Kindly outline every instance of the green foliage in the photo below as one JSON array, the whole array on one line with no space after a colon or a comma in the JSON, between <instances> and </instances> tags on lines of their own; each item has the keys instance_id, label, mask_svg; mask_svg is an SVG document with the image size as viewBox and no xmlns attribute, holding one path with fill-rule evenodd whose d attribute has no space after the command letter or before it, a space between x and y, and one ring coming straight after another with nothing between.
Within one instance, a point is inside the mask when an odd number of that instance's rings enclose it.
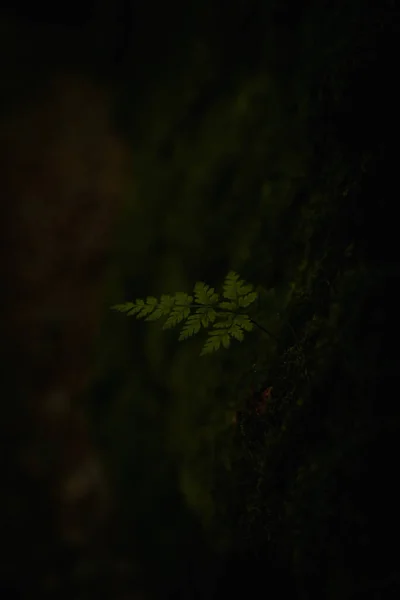
<instances>
[{"instance_id":1,"label":"green foliage","mask_svg":"<svg viewBox=\"0 0 400 600\"><path fill-rule=\"evenodd\" d=\"M242 310L247 308L257 299L258 295L253 286L240 279L239 275L231 270L227 275L223 285L222 300L212 287L203 282L196 282L192 296L184 292L177 292L174 296L162 295L160 299L150 296L145 299L138 299L134 302L128 302L111 306L113 310L148 321L155 321L167 317L162 329L171 329L184 321L179 337L180 342L200 332L201 328L213 327L208 333L208 338L201 351L201 355L209 354L216 351L222 347L229 348L232 338L240 342L244 340L244 333L252 331L255 322Z\"/></svg>"}]
</instances>

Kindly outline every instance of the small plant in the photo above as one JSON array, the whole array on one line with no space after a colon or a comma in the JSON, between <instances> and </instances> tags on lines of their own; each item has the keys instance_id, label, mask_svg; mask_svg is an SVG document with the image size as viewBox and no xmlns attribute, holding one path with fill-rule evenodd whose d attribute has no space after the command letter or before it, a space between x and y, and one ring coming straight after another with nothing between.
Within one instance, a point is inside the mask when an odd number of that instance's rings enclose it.
<instances>
[{"instance_id":1,"label":"small plant","mask_svg":"<svg viewBox=\"0 0 400 600\"><path fill-rule=\"evenodd\" d=\"M254 286L243 281L236 272L230 271L226 277L223 286L222 298L212 287L203 282L196 282L192 296L184 292L178 292L173 295L162 295L160 299L150 296L145 299L138 299L134 302L128 302L111 306L113 310L148 321L155 321L165 317L164 329L169 329L183 323L179 337L179 341L185 340L199 332L201 328L211 328L208 332L208 338L203 347L201 355L209 354L216 351L222 347L229 348L232 338L241 342L244 338L244 333L252 331L255 325L272 337L268 331L257 323L247 314L247 310L258 297L258 292L254 291Z\"/></svg>"}]
</instances>

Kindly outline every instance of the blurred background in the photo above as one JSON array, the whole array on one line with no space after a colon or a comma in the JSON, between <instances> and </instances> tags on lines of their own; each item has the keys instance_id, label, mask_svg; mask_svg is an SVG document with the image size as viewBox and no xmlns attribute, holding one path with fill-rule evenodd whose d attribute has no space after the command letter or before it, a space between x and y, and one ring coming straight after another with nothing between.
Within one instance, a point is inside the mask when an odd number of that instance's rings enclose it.
<instances>
[{"instance_id":1,"label":"blurred background","mask_svg":"<svg viewBox=\"0 0 400 600\"><path fill-rule=\"evenodd\" d=\"M349 523L358 522L364 562L371 549L367 507L360 516L349 498L339 505L348 518L335 525L339 490L365 475L361 456L371 442L399 422L387 406L376 418L378 382L395 373L397 362L378 358L389 313L376 299L384 297L384 277L396 277L389 238L396 233L366 208L372 195L382 192L379 214L390 207L380 182L388 180L387 137L397 100L387 91L384 108L376 108L376 99L386 84L379 61L391 55L395 37L394 2L366 10L362 2L295 1L161 2L105 1L49 4L17 2L0 12L1 78L0 146L1 198L1 457L1 594L5 598L211 599L237 590L252 598L259 586L304 598L316 596L356 598L371 589L385 590L399 579L391 568L364 579L345 562L355 548L342 540ZM180 343L177 331L163 331L159 323L144 323L109 310L114 303L192 289L197 280L219 287L230 268L273 296L258 313L276 341L255 330L247 342L199 359L204 337ZM235 415L254 387L272 385L281 403L260 432L250 422L235 439ZM308 362L298 366L294 327ZM349 449L352 476L341 470ZM324 480L313 475L315 463L328 474ZM332 529L341 531L327 551ZM369 243L384 231L385 244ZM305 473L305 488L298 488L299 473ZM359 333L375 324L368 340ZM327 396L324 410L315 404Z\"/></svg>"}]
</instances>

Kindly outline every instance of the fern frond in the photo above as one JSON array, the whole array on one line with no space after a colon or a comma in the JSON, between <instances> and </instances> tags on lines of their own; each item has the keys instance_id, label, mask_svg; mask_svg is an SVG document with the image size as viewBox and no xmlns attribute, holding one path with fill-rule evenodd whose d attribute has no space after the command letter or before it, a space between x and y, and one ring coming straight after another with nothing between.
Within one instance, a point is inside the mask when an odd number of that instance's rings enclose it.
<instances>
[{"instance_id":1,"label":"fern frond","mask_svg":"<svg viewBox=\"0 0 400 600\"><path fill-rule=\"evenodd\" d=\"M193 297L184 292L177 292L174 297L175 303L177 305L185 306L189 306L193 301Z\"/></svg>"},{"instance_id":2,"label":"fern frond","mask_svg":"<svg viewBox=\"0 0 400 600\"><path fill-rule=\"evenodd\" d=\"M175 298L171 296L167 295L162 295L160 301L154 311L154 312L148 315L145 320L148 321L154 321L159 319L164 316L168 316L175 305Z\"/></svg>"},{"instance_id":3,"label":"fern frond","mask_svg":"<svg viewBox=\"0 0 400 600\"><path fill-rule=\"evenodd\" d=\"M251 293L255 287L250 284L246 284L244 280L241 280L238 274L234 271L230 271L226 277L223 288L223 294L226 299L235 301L240 296L244 296Z\"/></svg>"},{"instance_id":4,"label":"fern frond","mask_svg":"<svg viewBox=\"0 0 400 600\"><path fill-rule=\"evenodd\" d=\"M254 326L248 315L243 315L239 314L234 316L233 321L233 325L238 326L248 332L252 331L254 328Z\"/></svg>"},{"instance_id":5,"label":"fern frond","mask_svg":"<svg viewBox=\"0 0 400 600\"><path fill-rule=\"evenodd\" d=\"M201 315L197 314L189 316L185 324L182 329L179 337L179 341L182 341L196 334L200 331L202 323L201 320Z\"/></svg>"},{"instance_id":6,"label":"fern frond","mask_svg":"<svg viewBox=\"0 0 400 600\"><path fill-rule=\"evenodd\" d=\"M111 306L111 309L122 313L127 313L132 310L135 306L136 305L132 302L125 302L127 303L119 304L118 304Z\"/></svg>"},{"instance_id":7,"label":"fern frond","mask_svg":"<svg viewBox=\"0 0 400 600\"><path fill-rule=\"evenodd\" d=\"M247 295L253 292L254 287L252 284L248 284L243 281L240 281L238 287L237 292L239 296L246 295Z\"/></svg>"},{"instance_id":8,"label":"fern frond","mask_svg":"<svg viewBox=\"0 0 400 600\"><path fill-rule=\"evenodd\" d=\"M217 315L218 319L213 325L214 328L229 328L232 326L234 319L234 314L232 313L218 313Z\"/></svg>"},{"instance_id":9,"label":"fern frond","mask_svg":"<svg viewBox=\"0 0 400 600\"><path fill-rule=\"evenodd\" d=\"M251 304L256 300L258 296L258 292L250 292L238 298L238 303L239 307L244 308L248 307Z\"/></svg>"},{"instance_id":10,"label":"fern frond","mask_svg":"<svg viewBox=\"0 0 400 600\"><path fill-rule=\"evenodd\" d=\"M200 354L202 356L212 353L216 351L220 348L221 344L220 338L216 337L209 337L205 343Z\"/></svg>"},{"instance_id":11,"label":"fern frond","mask_svg":"<svg viewBox=\"0 0 400 600\"><path fill-rule=\"evenodd\" d=\"M136 306L130 311L129 315L136 314L137 319L145 318L146 317L155 310L158 304L158 300L156 298L148 296L145 303L143 300L136 300Z\"/></svg>"},{"instance_id":12,"label":"fern frond","mask_svg":"<svg viewBox=\"0 0 400 600\"><path fill-rule=\"evenodd\" d=\"M114 305L112 308L117 311L126 313L128 317L136 315L137 319L143 318L149 315L157 308L158 302L156 298L152 297L147 297L146 302L142 299L138 299L134 302L128 302L124 304Z\"/></svg>"},{"instance_id":13,"label":"fern frond","mask_svg":"<svg viewBox=\"0 0 400 600\"><path fill-rule=\"evenodd\" d=\"M225 299L232 300L236 300L237 295L236 293L237 283L239 279L239 275L234 271L230 271L227 275L223 287L223 295Z\"/></svg>"},{"instance_id":14,"label":"fern frond","mask_svg":"<svg viewBox=\"0 0 400 600\"><path fill-rule=\"evenodd\" d=\"M207 327L212 323L214 323L217 316L217 312L212 308L208 306L207 306L196 309L196 315L200 315L200 318L202 326L206 328Z\"/></svg>"},{"instance_id":15,"label":"fern frond","mask_svg":"<svg viewBox=\"0 0 400 600\"><path fill-rule=\"evenodd\" d=\"M237 323L233 324L230 330L229 329L229 334L233 337L238 341L242 342L244 338L244 334L243 330Z\"/></svg>"},{"instance_id":16,"label":"fern frond","mask_svg":"<svg viewBox=\"0 0 400 600\"><path fill-rule=\"evenodd\" d=\"M225 329L217 329L209 332L210 339L219 339L221 345L222 344L227 349L230 345L230 336L229 332Z\"/></svg>"},{"instance_id":17,"label":"fern frond","mask_svg":"<svg viewBox=\"0 0 400 600\"><path fill-rule=\"evenodd\" d=\"M163 329L169 329L174 327L184 320L188 317L191 311L191 307L190 306L193 301L193 297L184 292L177 292L173 298L174 303L169 313L169 316L164 324Z\"/></svg>"},{"instance_id":18,"label":"fern frond","mask_svg":"<svg viewBox=\"0 0 400 600\"><path fill-rule=\"evenodd\" d=\"M155 321L160 319L163 315L162 309L159 307L158 307L144 319L147 321Z\"/></svg>"},{"instance_id":19,"label":"fern frond","mask_svg":"<svg viewBox=\"0 0 400 600\"><path fill-rule=\"evenodd\" d=\"M164 315L166 315L170 313L175 304L175 297L167 295L162 295L160 300L160 304L159 305L162 310Z\"/></svg>"},{"instance_id":20,"label":"fern frond","mask_svg":"<svg viewBox=\"0 0 400 600\"><path fill-rule=\"evenodd\" d=\"M223 301L218 304L218 307L228 311L233 311L237 310L238 306L237 302L229 301L227 302Z\"/></svg>"},{"instance_id":21,"label":"fern frond","mask_svg":"<svg viewBox=\"0 0 400 600\"><path fill-rule=\"evenodd\" d=\"M163 330L169 329L174 327L186 319L190 314L190 307L184 306L175 306L172 310L169 316L165 322L163 326Z\"/></svg>"},{"instance_id":22,"label":"fern frond","mask_svg":"<svg viewBox=\"0 0 400 600\"><path fill-rule=\"evenodd\" d=\"M221 346L221 343L224 348L229 348L230 344L230 337L226 330L222 329L224 330L219 330L211 331L207 340L205 343L201 352L201 355L209 354L218 350Z\"/></svg>"},{"instance_id":23,"label":"fern frond","mask_svg":"<svg viewBox=\"0 0 400 600\"><path fill-rule=\"evenodd\" d=\"M243 342L245 332L252 331L254 323L247 314L243 314L240 310L249 307L258 297L258 291L254 291L253 286L245 283L236 272L230 271L226 277L223 287L223 296L224 300L220 302L219 296L213 288L203 282L197 282L194 287L194 297L184 292L177 292L174 296L168 295L162 295L160 300L152 296L132 302L113 305L112 309L130 316L135 315L138 319L143 318L147 321L155 321L163 317L167 317L162 329L170 329L186 320L182 327L179 337L179 341L185 340L199 332L202 327L206 328L213 325L208 337L200 355L208 354L218 350L222 346L229 349L232 339ZM195 308L195 314L191 314L191 308Z\"/></svg>"},{"instance_id":24,"label":"fern frond","mask_svg":"<svg viewBox=\"0 0 400 600\"><path fill-rule=\"evenodd\" d=\"M194 293L195 301L199 304L206 304L208 305L217 303L219 299L219 295L216 293L214 288L212 288L203 282L197 282L194 287Z\"/></svg>"},{"instance_id":25,"label":"fern frond","mask_svg":"<svg viewBox=\"0 0 400 600\"><path fill-rule=\"evenodd\" d=\"M136 315L138 319L139 318L141 318L138 316L145 306L145 301L142 299L137 299L134 304L133 308L129 311L128 316L132 316Z\"/></svg>"}]
</instances>

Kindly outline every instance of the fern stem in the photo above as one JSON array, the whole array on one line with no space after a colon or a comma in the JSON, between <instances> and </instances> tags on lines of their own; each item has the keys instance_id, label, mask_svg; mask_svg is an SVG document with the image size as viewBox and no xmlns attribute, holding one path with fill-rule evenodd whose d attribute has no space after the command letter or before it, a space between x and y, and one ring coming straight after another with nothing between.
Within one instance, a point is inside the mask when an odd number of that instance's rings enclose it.
<instances>
[{"instance_id":1,"label":"fern stem","mask_svg":"<svg viewBox=\"0 0 400 600\"><path fill-rule=\"evenodd\" d=\"M290 328L293 334L296 341L297 342L299 342L298 336L297 336L296 332L290 322L289 320L288 322L289 328Z\"/></svg>"},{"instance_id":2,"label":"fern stem","mask_svg":"<svg viewBox=\"0 0 400 600\"><path fill-rule=\"evenodd\" d=\"M249 317L250 321L257 327L266 334L277 342L278 342L278 338L264 327L265 326L260 325L258 322L253 319Z\"/></svg>"},{"instance_id":3,"label":"fern stem","mask_svg":"<svg viewBox=\"0 0 400 600\"><path fill-rule=\"evenodd\" d=\"M277 342L278 342L278 338L272 333L263 326L253 319L248 315L250 321L258 328L266 334ZM192 308L198 308L202 307L211 308L215 308L215 305L211 304L207 305L205 304L201 304L194 303L187 305L183 305ZM221 311L221 314L226 314L231 312L232 314L236 314L235 311Z\"/></svg>"}]
</instances>

